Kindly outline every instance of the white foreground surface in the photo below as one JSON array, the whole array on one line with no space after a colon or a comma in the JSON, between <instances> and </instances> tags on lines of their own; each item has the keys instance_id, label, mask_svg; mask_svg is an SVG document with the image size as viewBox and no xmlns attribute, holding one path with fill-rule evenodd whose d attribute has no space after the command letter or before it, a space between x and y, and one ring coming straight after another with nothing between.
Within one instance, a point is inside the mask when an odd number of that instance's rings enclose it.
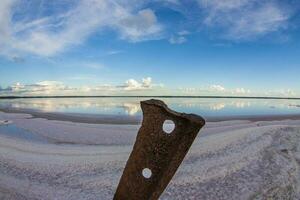
<instances>
[{"instance_id":1,"label":"white foreground surface","mask_svg":"<svg viewBox=\"0 0 300 200\"><path fill-rule=\"evenodd\" d=\"M101 125L54 121L43 119L32 119L30 115L22 114L8 114L0 112L0 120L9 120L13 124L0 126L0 199L37 199L50 200L57 199L61 200L74 199L104 200L112 198L135 139L139 126L133 125ZM218 199L299 199L300 195L299 181L300 141L300 121L286 120L284 121L259 122L241 121L229 121L209 123L200 132L187 156L161 198L162 199L209 199L213 200ZM9 130L16 130L21 131L27 131L28 137L18 137L18 133L11 136Z\"/></svg>"},{"instance_id":2,"label":"white foreground surface","mask_svg":"<svg viewBox=\"0 0 300 200\"><path fill-rule=\"evenodd\" d=\"M3 125L7 125L13 123L11 121L7 120L0 120L0 126Z\"/></svg>"}]
</instances>

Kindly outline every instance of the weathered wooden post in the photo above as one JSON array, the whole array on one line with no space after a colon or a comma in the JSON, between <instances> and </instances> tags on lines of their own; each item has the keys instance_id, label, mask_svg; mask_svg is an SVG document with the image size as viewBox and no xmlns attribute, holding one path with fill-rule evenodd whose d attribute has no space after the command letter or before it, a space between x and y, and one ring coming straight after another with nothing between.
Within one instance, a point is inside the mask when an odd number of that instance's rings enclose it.
<instances>
[{"instance_id":1,"label":"weathered wooden post","mask_svg":"<svg viewBox=\"0 0 300 200\"><path fill-rule=\"evenodd\" d=\"M201 117L193 114L180 113L170 110L164 102L156 100L141 101L141 105L143 113L143 120L142 125L139 131L132 151L125 168L113 200L154 200L158 199L170 181L183 160L199 131L205 124L205 120ZM175 126L174 130L169 133L163 130L163 125L166 120L170 120L174 122Z\"/></svg>"}]
</instances>

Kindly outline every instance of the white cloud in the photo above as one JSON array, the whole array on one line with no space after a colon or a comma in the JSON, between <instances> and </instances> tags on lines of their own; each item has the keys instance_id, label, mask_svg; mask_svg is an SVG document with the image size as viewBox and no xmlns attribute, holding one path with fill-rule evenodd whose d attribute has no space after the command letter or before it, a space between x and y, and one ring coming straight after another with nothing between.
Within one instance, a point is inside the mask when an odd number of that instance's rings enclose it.
<instances>
[{"instance_id":1,"label":"white cloud","mask_svg":"<svg viewBox=\"0 0 300 200\"><path fill-rule=\"evenodd\" d=\"M123 89L129 91L132 90L144 90L151 89L152 85L152 81L151 77L147 77L147 78L142 79L142 82L139 82L134 79L130 79L126 81L124 85L121 86L119 86L125 88Z\"/></svg>"},{"instance_id":2,"label":"white cloud","mask_svg":"<svg viewBox=\"0 0 300 200\"><path fill-rule=\"evenodd\" d=\"M155 39L160 39L169 35L169 42L173 44L181 44L187 41L187 36L191 33L184 29L176 33L165 30L166 27L159 23L158 19L154 10L159 6L164 6L177 11L183 10L187 10L184 3L178 0L156 0L153 9L149 8L153 2L148 0L89 0L67 1L72 6L64 6L64 9L54 9L59 3L63 4L64 1L47 1L47 9L38 9L37 4L28 1L16 0L2 0L0 3L0 54L12 58L17 58L24 54L33 54L47 57L56 55L69 49L76 45L82 44L92 35L96 33L103 33L108 30L112 30L116 32L118 37L129 42L136 42ZM203 21L206 27L210 27L216 32L221 34L223 38L235 40L247 40L285 29L289 27L289 20L292 15L292 11L283 5L287 5L277 0L196 0L200 6L190 13L186 13L186 25L193 24L198 24L199 20ZM50 15L44 11L51 9L55 10ZM204 18L198 16L204 16Z\"/></svg>"},{"instance_id":3,"label":"white cloud","mask_svg":"<svg viewBox=\"0 0 300 200\"><path fill-rule=\"evenodd\" d=\"M70 90L71 88L68 87L63 84L63 83L55 81L43 81L34 84L24 85L18 82L7 88L0 90L0 94L8 95L21 94L29 94L33 95L40 94L52 94L53 92Z\"/></svg>"},{"instance_id":4,"label":"white cloud","mask_svg":"<svg viewBox=\"0 0 300 200\"><path fill-rule=\"evenodd\" d=\"M262 91L251 91L247 89L241 87L237 88L225 88L224 86L216 84L204 87L179 87L176 92L171 89L173 88L164 88L164 85L160 84L153 83L151 77L142 78L141 82L134 79L130 79L119 85L103 84L99 85L85 86L79 86L77 87L65 85L63 82L57 81L44 81L38 82L34 84L28 84L16 83L8 87L4 88L0 86L0 96L21 95L21 96L40 95L146 95L193 95L195 96L200 95L205 95L236 96L262 96L285 97L296 97L298 93L291 89L278 89L270 90L266 92Z\"/></svg>"},{"instance_id":5,"label":"white cloud","mask_svg":"<svg viewBox=\"0 0 300 200\"><path fill-rule=\"evenodd\" d=\"M56 81L43 81L32 84L24 85L20 83L13 84L12 86L5 88L0 88L0 95L92 95L115 94L113 95L123 94L127 92L136 91L145 91L150 90L154 88L158 89L162 86L152 83L152 78L148 77L147 78L143 78L141 82L136 81L135 79L131 79L127 80L124 84L120 85L115 85L105 84L93 86L89 86L71 87L66 85L62 82Z\"/></svg>"},{"instance_id":6,"label":"white cloud","mask_svg":"<svg viewBox=\"0 0 300 200\"><path fill-rule=\"evenodd\" d=\"M212 85L208 88L212 91L223 92L225 91L225 88L223 86L219 85Z\"/></svg>"},{"instance_id":7,"label":"white cloud","mask_svg":"<svg viewBox=\"0 0 300 200\"><path fill-rule=\"evenodd\" d=\"M82 43L91 35L96 32L102 31L108 28L114 29L119 33L121 38L135 42L150 39L157 38L160 34L162 30L162 26L158 23L154 12L150 9L140 9L122 0L82 0L78 1L77 5L70 8L67 12L64 10L65 14L60 13L55 13L50 16L30 20L26 20L31 13L25 13L24 20L16 21L12 20L15 10L20 4L20 0L5 0L0 2L0 54L10 56L21 53L30 53L43 56L52 56L65 50L73 45L77 45ZM36 12L36 10L31 10L27 12Z\"/></svg>"},{"instance_id":8,"label":"white cloud","mask_svg":"<svg viewBox=\"0 0 300 200\"><path fill-rule=\"evenodd\" d=\"M172 44L183 44L183 43L187 42L187 40L186 36L190 34L190 32L186 30L183 30L178 32L174 35L173 35L169 38L169 42Z\"/></svg>"},{"instance_id":9,"label":"white cloud","mask_svg":"<svg viewBox=\"0 0 300 200\"><path fill-rule=\"evenodd\" d=\"M239 94L243 95L246 94L250 94L251 92L251 91L244 88L237 88L233 90L232 93L235 94Z\"/></svg>"},{"instance_id":10,"label":"white cloud","mask_svg":"<svg viewBox=\"0 0 300 200\"><path fill-rule=\"evenodd\" d=\"M247 95L251 94L251 91L249 89L241 88L228 89L221 85L212 85L209 87L209 91L214 92L221 93L219 94L234 95Z\"/></svg>"},{"instance_id":11,"label":"white cloud","mask_svg":"<svg viewBox=\"0 0 300 200\"><path fill-rule=\"evenodd\" d=\"M204 22L207 26L215 28L223 28L225 32L222 36L228 39L241 40L246 40L254 38L265 35L269 33L278 31L284 29L288 27L288 20L291 16L291 12L287 9L280 5L280 3L275 0L268 1L264 0L221 0L223 1L215 0L198 0L200 6L205 11L206 15Z\"/></svg>"},{"instance_id":12,"label":"white cloud","mask_svg":"<svg viewBox=\"0 0 300 200\"><path fill-rule=\"evenodd\" d=\"M232 95L234 96L239 95L243 96L244 95L251 95L252 93L249 89L241 88L236 88L232 89L230 88L226 88L223 86L218 84L214 84L209 86L196 88L186 87L187 88L180 87L179 90L183 93L187 95Z\"/></svg>"},{"instance_id":13,"label":"white cloud","mask_svg":"<svg viewBox=\"0 0 300 200\"><path fill-rule=\"evenodd\" d=\"M170 43L173 44L181 44L186 42L188 40L183 36L171 36L171 38L169 40Z\"/></svg>"},{"instance_id":14,"label":"white cloud","mask_svg":"<svg viewBox=\"0 0 300 200\"><path fill-rule=\"evenodd\" d=\"M293 90L288 88L289 89L280 89L270 90L265 93L266 96L273 96L278 97L276 96L283 97L293 97L297 96L297 92Z\"/></svg>"},{"instance_id":15,"label":"white cloud","mask_svg":"<svg viewBox=\"0 0 300 200\"><path fill-rule=\"evenodd\" d=\"M146 88L150 88L152 84L152 78L150 77L146 77L148 78L143 78L142 81L142 86Z\"/></svg>"},{"instance_id":16,"label":"white cloud","mask_svg":"<svg viewBox=\"0 0 300 200\"><path fill-rule=\"evenodd\" d=\"M198 90L196 88L190 87L180 87L177 89L181 92L185 94L183 95L196 95Z\"/></svg>"},{"instance_id":17,"label":"white cloud","mask_svg":"<svg viewBox=\"0 0 300 200\"><path fill-rule=\"evenodd\" d=\"M6 56L8 56L10 53L9 44L8 44L11 39L11 34L10 23L11 17L11 8L15 1L7 0L3 0L0 4L0 53ZM16 55L11 55L11 57L15 56Z\"/></svg>"},{"instance_id":18,"label":"white cloud","mask_svg":"<svg viewBox=\"0 0 300 200\"><path fill-rule=\"evenodd\" d=\"M55 87L58 86L63 85L63 83L58 81L40 81L42 82L38 82L37 85L49 87L47 86L51 87Z\"/></svg>"},{"instance_id":19,"label":"white cloud","mask_svg":"<svg viewBox=\"0 0 300 200\"><path fill-rule=\"evenodd\" d=\"M128 39L131 41L135 42L143 40L148 39L148 36L152 37L158 34L162 29L161 25L157 24L157 19L154 13L151 9L146 9L139 11L136 15L128 14L120 20L117 22L116 26L119 30L121 33L123 39Z\"/></svg>"},{"instance_id":20,"label":"white cloud","mask_svg":"<svg viewBox=\"0 0 300 200\"><path fill-rule=\"evenodd\" d=\"M248 4L254 2L254 0L225 0L221 1L217 0L198 0L198 1L201 5L202 6L206 8L212 8L214 10L220 10L218 11L226 10L230 10L239 8Z\"/></svg>"},{"instance_id":21,"label":"white cloud","mask_svg":"<svg viewBox=\"0 0 300 200\"><path fill-rule=\"evenodd\" d=\"M12 91L16 92L21 91L25 88L25 86L18 82L16 83L10 87Z\"/></svg>"},{"instance_id":22,"label":"white cloud","mask_svg":"<svg viewBox=\"0 0 300 200\"><path fill-rule=\"evenodd\" d=\"M124 86L123 86L125 90L136 90L141 88L142 86L142 84L137 81L133 79L128 79L130 80L127 80Z\"/></svg>"}]
</instances>

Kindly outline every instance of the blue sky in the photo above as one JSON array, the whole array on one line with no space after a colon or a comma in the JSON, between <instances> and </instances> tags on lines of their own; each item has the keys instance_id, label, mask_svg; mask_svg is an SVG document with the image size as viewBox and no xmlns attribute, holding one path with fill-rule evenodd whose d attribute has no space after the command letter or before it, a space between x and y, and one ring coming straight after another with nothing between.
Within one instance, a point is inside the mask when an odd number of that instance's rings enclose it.
<instances>
[{"instance_id":1,"label":"blue sky","mask_svg":"<svg viewBox=\"0 0 300 200\"><path fill-rule=\"evenodd\" d=\"M296 0L281 1L277 0L114 0L52 0L1 0L0 5L0 95L222 95L245 96L279 96L300 97L300 70L300 40L299 19L300 2Z\"/></svg>"}]
</instances>

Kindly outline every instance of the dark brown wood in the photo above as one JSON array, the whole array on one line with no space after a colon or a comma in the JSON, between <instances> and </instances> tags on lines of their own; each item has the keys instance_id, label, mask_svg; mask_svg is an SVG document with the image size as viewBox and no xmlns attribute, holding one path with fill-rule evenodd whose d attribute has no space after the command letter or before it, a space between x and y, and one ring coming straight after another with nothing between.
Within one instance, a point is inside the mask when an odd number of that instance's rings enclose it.
<instances>
[{"instance_id":1,"label":"dark brown wood","mask_svg":"<svg viewBox=\"0 0 300 200\"><path fill-rule=\"evenodd\" d=\"M151 99L153 100L142 101L141 105L143 113L143 120L142 125L139 131L132 151L125 168L113 200L157 200L159 197L167 186L183 160L199 131L205 124L205 121L202 117L192 114L179 113L171 110L161 101ZM175 129L169 134L163 130L163 124L167 120L172 120L175 124ZM143 170L147 171L150 177L143 177ZM149 174L150 170L152 174Z\"/></svg>"}]
</instances>

